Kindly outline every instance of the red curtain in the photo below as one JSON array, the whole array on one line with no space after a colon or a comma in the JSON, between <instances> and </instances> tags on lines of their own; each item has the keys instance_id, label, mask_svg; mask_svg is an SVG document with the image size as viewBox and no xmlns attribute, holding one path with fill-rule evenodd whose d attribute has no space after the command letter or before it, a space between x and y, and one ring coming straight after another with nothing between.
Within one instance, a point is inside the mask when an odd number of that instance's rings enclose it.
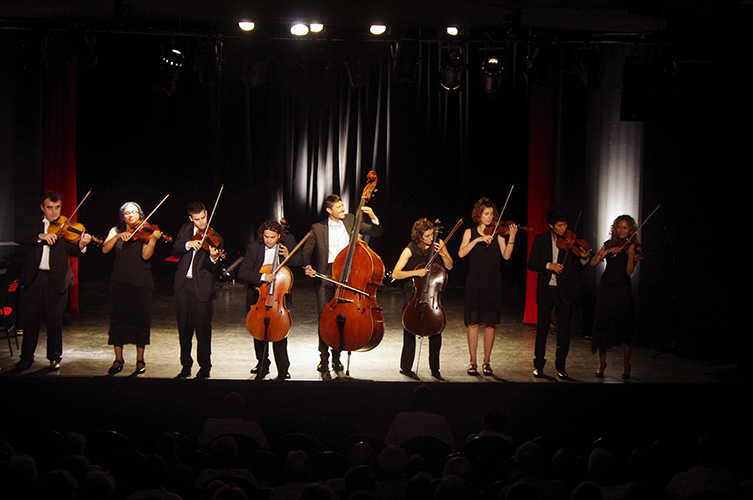
<instances>
[{"instance_id":1,"label":"red curtain","mask_svg":"<svg viewBox=\"0 0 753 500\"><path fill-rule=\"evenodd\" d=\"M548 229L546 214L551 205L554 140L554 85L549 82L544 85L532 85L530 93L529 116L529 156L528 191L528 221L535 234L541 233ZM528 270L526 280L525 306L523 322L529 324L535 324L537 312L536 297L536 286L537 274ZM529 237L527 241L527 255L530 255L533 238Z\"/></svg>"},{"instance_id":2,"label":"red curtain","mask_svg":"<svg viewBox=\"0 0 753 500\"><path fill-rule=\"evenodd\" d=\"M71 53L64 33L53 33L48 36L43 56L43 150L42 159L43 167L44 189L58 191L63 197L63 215L69 216L78 204L76 186L76 104L77 68L75 59ZM72 314L77 315L79 311L78 276L78 259L71 258L71 263L73 272L74 282L69 294L69 305Z\"/></svg>"}]
</instances>

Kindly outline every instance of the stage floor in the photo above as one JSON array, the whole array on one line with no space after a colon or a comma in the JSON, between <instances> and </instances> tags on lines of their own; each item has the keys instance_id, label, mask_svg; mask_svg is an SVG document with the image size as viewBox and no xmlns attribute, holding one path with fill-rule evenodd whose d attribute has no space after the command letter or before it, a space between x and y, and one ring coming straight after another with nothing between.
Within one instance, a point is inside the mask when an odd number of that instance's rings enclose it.
<instances>
[{"instance_id":1,"label":"stage floor","mask_svg":"<svg viewBox=\"0 0 753 500\"><path fill-rule=\"evenodd\" d=\"M557 378L554 367L555 334L551 334L547 344L548 360L544 378L537 379L532 376L532 365L535 325L522 324L523 301L508 289L501 323L497 329L492 359L493 377L466 375L469 357L463 317L462 287L445 291L443 299L447 320L440 357L442 380L433 378L428 367L428 339L418 340L415 369L421 381L463 383L531 382L542 383L585 383L604 384L621 383L621 351L616 348L609 351L606 377L600 378L593 376L599 360L590 350L590 339L578 336L572 339L567 369L570 379L566 382ZM14 369L19 353L14 344L11 358L5 339L0 340L0 376L40 377L95 377L105 375L114 357L112 349L107 343L109 312L108 283L81 285L80 312L64 330L64 350L61 370L50 373L46 359L44 325L36 352L36 361L30 370L19 373ZM255 364L252 338L245 328L245 290L241 285L220 285L217 290L213 326L211 379L243 380L253 378L249 371ZM379 345L371 351L351 353L349 378L370 381L415 381L399 373L399 362L402 345L401 309L402 291L395 285L383 288L377 295L379 305L384 308L385 334ZM334 372L318 373L317 321L313 280L297 276L291 310L293 324L288 340L291 382L343 378L347 374ZM628 383L710 383L727 381L733 367L642 347L637 342L632 354L632 377ZM140 378L172 379L180 372L178 337L170 284L164 284L155 289L151 341L146 350L147 371ZM125 346L126 367L117 377L127 377L135 370L135 346ZM478 350L479 372L483 354L481 338ZM277 375L273 357L269 380ZM347 355L343 354L342 363L347 364ZM199 368L195 362L194 374Z\"/></svg>"}]
</instances>

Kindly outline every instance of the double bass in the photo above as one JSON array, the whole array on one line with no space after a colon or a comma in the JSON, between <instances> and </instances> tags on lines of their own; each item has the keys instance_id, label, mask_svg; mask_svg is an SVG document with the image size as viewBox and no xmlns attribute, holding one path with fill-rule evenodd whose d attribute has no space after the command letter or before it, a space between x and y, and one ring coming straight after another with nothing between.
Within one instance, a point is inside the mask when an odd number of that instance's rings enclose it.
<instances>
[{"instance_id":1,"label":"double bass","mask_svg":"<svg viewBox=\"0 0 753 500\"><path fill-rule=\"evenodd\" d=\"M282 340L288 335L291 325L291 316L286 304L286 297L292 288L293 276L289 268L284 265L312 234L311 230L294 249L289 252L287 257L280 263L280 241L275 246L274 259L272 264L261 266L260 274L273 274L276 280L264 282L258 287L259 293L257 301L249 310L246 320L246 329L255 339L266 342L276 342ZM285 222L283 218L282 222L283 232L280 236L281 240L285 230Z\"/></svg>"},{"instance_id":2,"label":"double bass","mask_svg":"<svg viewBox=\"0 0 753 500\"><path fill-rule=\"evenodd\" d=\"M447 280L447 270L435 261L441 250L434 250L439 239L440 220L435 221L434 238L431 246L432 250L428 262L417 265L415 269L424 268L430 270L424 277L412 277L413 282L414 296L403 311L402 320L404 329L410 333L420 337L438 335L444 330L446 323L446 318L441 302L441 294L446 286ZM444 246L463 222L461 218L453 229L444 243Z\"/></svg>"},{"instance_id":3,"label":"double bass","mask_svg":"<svg viewBox=\"0 0 753 500\"><path fill-rule=\"evenodd\" d=\"M362 209L375 191L377 180L376 172L372 171L368 175L368 182L363 190L354 225L351 232L349 245L337 255L333 263L333 273L331 281L336 283L334 297L326 304L320 319L319 330L322 340L332 349L349 352L371 350L379 344L384 334L384 321L382 308L378 306L376 299L377 288L382 285L385 269L383 261L359 236L362 219Z\"/></svg>"}]
</instances>

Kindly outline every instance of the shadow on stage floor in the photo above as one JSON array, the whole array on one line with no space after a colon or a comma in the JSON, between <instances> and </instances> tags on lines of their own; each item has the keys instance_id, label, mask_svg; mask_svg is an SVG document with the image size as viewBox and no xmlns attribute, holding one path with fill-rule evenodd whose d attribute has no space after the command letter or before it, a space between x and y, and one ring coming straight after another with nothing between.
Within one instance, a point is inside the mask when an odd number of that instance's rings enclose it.
<instances>
[{"instance_id":1,"label":"shadow on stage floor","mask_svg":"<svg viewBox=\"0 0 753 500\"><path fill-rule=\"evenodd\" d=\"M569 381L559 380L551 370L542 380L531 377L534 330L522 322L522 301L510 293L498 331L492 361L494 377L467 376L468 350L462 318L462 291L451 290L446 293L447 328L443 334L441 361L442 380L431 378L428 367L428 342L419 343L418 381L399 374L398 364L402 342L400 322L401 292L394 286L380 292L379 303L385 310L386 333L382 342L373 351L352 353L349 375L331 372L324 375L317 373L316 320L313 292L310 283L300 279L292 308L294 326L289 336L292 380L281 382L270 380L276 373L274 365L266 380L253 380L249 370L255 364L251 339L244 327L244 289L233 285L219 288L215 305L212 377L208 380L172 379L180 370L172 299L166 286L155 292L152 338L146 352L147 372L134 377L135 348L126 346L126 369L116 376L106 376L114 354L107 344L108 299L107 283L82 285L81 312L65 329L62 368L55 373L47 369L44 334L40 339L33 368L20 373L14 369L19 352L10 357L4 338L0 347L0 392L2 396L2 429L6 439L25 430L43 428L84 431L113 428L134 436L163 429L196 436L206 418L216 414L223 396L233 390L244 395L251 412L271 438L292 432L310 432L331 445L350 434L383 438L394 414L409 408L411 391L421 382L430 383L437 397L438 411L448 417L459 441L479 429L482 412L491 405L503 409L509 417L509 433L520 441L547 434L580 444L611 433L648 439L675 432L697 433L715 430L747 432L747 405L741 396L746 387L725 367L635 345L631 380L620 379L620 352L610 351L606 377L597 379L593 374L597 363L587 338L574 338L568 360ZM551 336L547 351L553 356L555 338Z\"/></svg>"}]
</instances>

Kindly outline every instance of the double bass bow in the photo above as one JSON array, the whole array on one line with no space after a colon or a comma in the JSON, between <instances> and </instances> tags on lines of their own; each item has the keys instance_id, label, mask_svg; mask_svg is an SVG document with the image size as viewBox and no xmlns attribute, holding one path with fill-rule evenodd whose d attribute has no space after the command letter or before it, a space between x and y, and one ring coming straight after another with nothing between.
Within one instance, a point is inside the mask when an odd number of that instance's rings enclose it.
<instances>
[{"instance_id":1,"label":"double bass bow","mask_svg":"<svg viewBox=\"0 0 753 500\"><path fill-rule=\"evenodd\" d=\"M460 219L440 247L439 250L435 250L435 246L439 239L440 220L435 221L434 238L432 245L432 252L428 262L417 265L415 269L424 268L429 270L425 276L421 277L416 276L412 278L412 285L414 289L413 297L404 310L402 317L403 328L410 333L420 337L436 335L444 331L446 319L440 298L447 282L447 271L443 266L435 262L441 251L462 223L464 219Z\"/></svg>"},{"instance_id":2,"label":"double bass bow","mask_svg":"<svg viewBox=\"0 0 753 500\"><path fill-rule=\"evenodd\" d=\"M286 297L292 287L293 279L292 271L284 265L292 257L313 234L310 230L307 235L290 251L284 260L280 262L279 251L280 241L275 246L275 255L273 263L261 267L260 274L273 274L276 278L269 282L264 282L258 287L259 293L257 301L249 310L246 320L247 331L257 340L268 342L276 342L285 338L288 334L292 323L291 316L286 304ZM282 225L284 231L285 226L283 218Z\"/></svg>"},{"instance_id":3,"label":"double bass bow","mask_svg":"<svg viewBox=\"0 0 753 500\"><path fill-rule=\"evenodd\" d=\"M384 333L384 321L382 308L378 306L376 299L377 288L382 285L385 269L382 259L359 237L363 214L362 209L376 190L377 176L374 171L369 171L367 184L363 190L354 225L351 232L349 245L338 254L333 263L332 280L336 285L334 296L326 305L320 319L319 330L322 340L333 349L348 352L348 365L351 351L369 351L380 343Z\"/></svg>"}]
</instances>

